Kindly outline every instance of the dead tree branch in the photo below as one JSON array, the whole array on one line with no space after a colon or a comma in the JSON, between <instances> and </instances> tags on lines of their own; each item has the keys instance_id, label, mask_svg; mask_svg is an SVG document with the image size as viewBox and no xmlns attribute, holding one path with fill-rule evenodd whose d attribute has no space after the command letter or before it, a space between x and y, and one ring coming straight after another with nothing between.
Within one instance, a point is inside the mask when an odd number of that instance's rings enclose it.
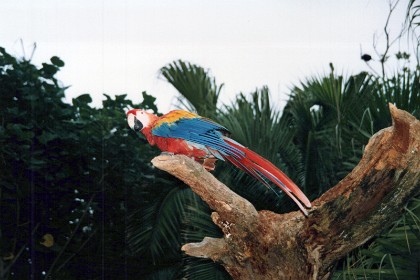
<instances>
[{"instance_id":1,"label":"dead tree branch","mask_svg":"<svg viewBox=\"0 0 420 280\"><path fill-rule=\"evenodd\" d=\"M252 204L232 191L216 179L196 162L184 156L157 156L152 162L157 168L167 171L185 182L213 209L212 220L223 230L224 238L206 238L200 243L186 244L182 248L188 255L207 258L220 262L234 279L329 279L333 271L334 263L350 251L363 244L381 230L399 218L408 200L420 191L420 122L408 113L390 105L393 126L380 131L370 139L362 159L352 172L334 187L315 200L307 218L300 212L293 212L285 214L278 214L268 211L256 211Z\"/></svg>"}]
</instances>

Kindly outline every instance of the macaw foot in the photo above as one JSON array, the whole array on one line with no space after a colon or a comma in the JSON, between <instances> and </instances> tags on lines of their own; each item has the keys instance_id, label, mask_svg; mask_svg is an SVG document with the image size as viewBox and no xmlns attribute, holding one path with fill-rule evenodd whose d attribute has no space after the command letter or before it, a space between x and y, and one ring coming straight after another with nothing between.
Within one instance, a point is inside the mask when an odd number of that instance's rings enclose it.
<instances>
[{"instance_id":1,"label":"macaw foot","mask_svg":"<svg viewBox=\"0 0 420 280\"><path fill-rule=\"evenodd\" d=\"M172 156L175 154L172 152L161 152L161 155Z\"/></svg>"},{"instance_id":2,"label":"macaw foot","mask_svg":"<svg viewBox=\"0 0 420 280\"><path fill-rule=\"evenodd\" d=\"M212 171L215 170L215 164L217 160L216 158L208 158L204 159L202 164L204 168L208 171Z\"/></svg>"},{"instance_id":3,"label":"macaw foot","mask_svg":"<svg viewBox=\"0 0 420 280\"><path fill-rule=\"evenodd\" d=\"M215 164L217 160L216 158L202 158L190 157L201 164L206 170L210 172L215 170ZM172 152L161 152L161 155L172 156L173 156L176 154Z\"/></svg>"}]
</instances>

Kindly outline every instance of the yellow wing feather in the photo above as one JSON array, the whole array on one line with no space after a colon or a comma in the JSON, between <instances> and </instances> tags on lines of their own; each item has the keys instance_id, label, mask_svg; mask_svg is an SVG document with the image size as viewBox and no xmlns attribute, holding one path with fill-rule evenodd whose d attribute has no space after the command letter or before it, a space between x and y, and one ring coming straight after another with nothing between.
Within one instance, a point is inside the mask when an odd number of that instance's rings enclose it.
<instances>
[{"instance_id":1,"label":"yellow wing feather","mask_svg":"<svg viewBox=\"0 0 420 280\"><path fill-rule=\"evenodd\" d=\"M185 118L189 119L191 118L195 118L199 117L199 116L193 113L187 111L181 110L173 110L162 116L161 116L155 124L154 127L156 128L163 124L164 123L171 123L175 122L180 119Z\"/></svg>"}]
</instances>

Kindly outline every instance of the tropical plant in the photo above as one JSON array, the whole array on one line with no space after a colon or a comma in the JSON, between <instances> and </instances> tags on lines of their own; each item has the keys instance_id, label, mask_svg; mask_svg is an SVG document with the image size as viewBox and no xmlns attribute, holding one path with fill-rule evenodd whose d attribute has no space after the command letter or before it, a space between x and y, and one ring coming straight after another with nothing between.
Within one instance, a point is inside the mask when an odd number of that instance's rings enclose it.
<instances>
[{"instance_id":1,"label":"tropical plant","mask_svg":"<svg viewBox=\"0 0 420 280\"><path fill-rule=\"evenodd\" d=\"M391 227L386 229L374 239L355 251L348 254L347 258L343 260L334 276L334 279L419 279L418 265L420 261L419 249L420 239L420 205L419 194L417 197L412 199L406 208L404 213L400 220ZM369 138L378 130L391 125L388 103L394 104L399 108L407 111L419 119L420 102L419 55L418 19L420 8L416 0L410 0L407 9L407 21L413 40L417 64L413 70L405 66L391 77L372 76L375 84L375 89L369 99L363 114L358 123L357 119L351 123L363 137ZM398 60L404 60L406 66L410 57L408 53L399 51L396 56Z\"/></svg>"},{"instance_id":2,"label":"tropical plant","mask_svg":"<svg viewBox=\"0 0 420 280\"><path fill-rule=\"evenodd\" d=\"M73 279L106 277L115 278L173 279L177 278L200 279L230 279L221 266L210 261L185 256L179 249L182 244L201 241L205 236L219 237L222 233L211 220L209 208L184 184L150 166L150 159L159 152L148 145L142 137L129 130L126 124L124 110L134 107L157 110L153 97L144 92L142 104L134 104L123 95L112 98L106 95L101 108L93 108L88 93L74 98L71 105L63 102L65 89L54 76L65 63L57 57L37 68L26 59L16 59L0 47L0 170L0 234L0 278L47 278ZM217 106L221 87L202 67L179 61L161 69L170 83L179 90L185 105L203 115L214 118L232 132L233 138L259 153L280 167L313 198L332 186L355 166L369 137L378 130L390 125L387 103L391 102L419 117L419 69L410 71L406 69L389 79L378 79L365 73L345 78L332 71L329 76L310 79L293 89L283 114L271 105L269 91L265 86L247 96L240 93L230 106ZM405 216L390 230L384 230L377 240L350 254L340 265L337 277L395 277L411 277L414 264L418 259L419 219L418 197L407 207ZM277 212L288 211L294 207L276 188L268 189L236 169L219 162L215 175L261 209L269 209Z\"/></svg>"},{"instance_id":3,"label":"tropical plant","mask_svg":"<svg viewBox=\"0 0 420 280\"><path fill-rule=\"evenodd\" d=\"M298 148L294 145L293 140L296 130L291 126L289 121L280 118L280 111L273 107L270 102L270 94L266 86L251 93L248 99L243 93L238 95L233 103L219 111L217 119L222 124L230 130L233 139L248 147L281 168L287 174L298 183L300 183L302 175L301 154ZM259 209L265 209L280 212L290 209L295 209L293 203L290 202L288 198L283 199L284 194L280 192L278 187L274 186L270 189L266 188L257 181L248 175L242 176L246 173L240 172L229 164L226 168L222 168L222 171L218 177L226 182L236 192L248 199Z\"/></svg>"},{"instance_id":4,"label":"tropical plant","mask_svg":"<svg viewBox=\"0 0 420 280\"><path fill-rule=\"evenodd\" d=\"M390 125L388 101L416 115L419 109L418 95L418 71L411 72L406 70L389 79L378 79L364 72L346 79L340 75L336 75L331 64L331 73L325 77L310 79L293 89L289 100L282 115L270 106L268 89L264 88L253 92L249 100L241 93L231 105L218 110L216 119L232 132L233 138L261 154L279 166L304 188L305 192L315 198L333 185L350 172L360 159L368 139L378 130ZM272 190L263 190L259 184L236 170L219 163L223 167L216 174L237 192L255 204L258 209L268 209L278 211L286 211L288 205L275 196ZM211 222L207 219L205 226L211 226Z\"/></svg>"},{"instance_id":5,"label":"tropical plant","mask_svg":"<svg viewBox=\"0 0 420 280\"><path fill-rule=\"evenodd\" d=\"M219 96L223 85L217 85L215 79L209 76L209 71L199 66L180 60L178 60L162 68L160 72L165 79L178 90L182 97L178 99L182 106L188 110L197 112L198 114L209 117L215 116Z\"/></svg>"},{"instance_id":6,"label":"tropical plant","mask_svg":"<svg viewBox=\"0 0 420 280\"><path fill-rule=\"evenodd\" d=\"M137 256L127 253L125 233L127 216L139 206L139 193L148 186L158 189L162 183L159 178L165 178L165 174L160 174L150 166L150 160L157 152L134 135L126 125L124 110L135 107L157 110L152 97L143 92L144 102L135 105L122 94L113 98L106 96L101 109L90 107L91 97L85 94L73 99L72 104L63 103L65 89L54 76L65 63L57 57L52 57L50 62L37 67L25 59L17 59L6 52L4 48L0 49L0 169L0 279L52 278L57 279L91 279L104 275L115 279L123 277L134 278L144 274L149 265L142 265Z\"/></svg>"},{"instance_id":7,"label":"tropical plant","mask_svg":"<svg viewBox=\"0 0 420 280\"><path fill-rule=\"evenodd\" d=\"M402 71L397 73L393 76L385 80L379 79L376 80L377 88L369 105L369 113L374 121L374 125L373 129L376 131L390 125L390 115L388 107L388 103L391 103L415 116L416 118L420 118L420 70L419 68L412 70L405 68Z\"/></svg>"},{"instance_id":8,"label":"tropical plant","mask_svg":"<svg viewBox=\"0 0 420 280\"><path fill-rule=\"evenodd\" d=\"M405 214L391 228L387 229L371 242L349 254L345 260L339 266L337 271L334 276L334 279L418 279L418 264L420 260L420 202L419 198L415 198L407 205Z\"/></svg>"},{"instance_id":9,"label":"tropical plant","mask_svg":"<svg viewBox=\"0 0 420 280\"><path fill-rule=\"evenodd\" d=\"M316 197L335 184L351 170L348 165L348 160L352 160L352 167L360 158L362 151L361 147L366 143L367 139L362 137L352 123L360 124L359 120L366 108L367 101L371 98L374 86L371 82L371 78L366 72L344 79L344 77L335 75L333 68L328 76L321 78L313 78L292 89L290 99L286 105L282 118L289 119L296 131L294 140L302 154L303 171L304 175L301 184L304 190Z\"/></svg>"},{"instance_id":10,"label":"tropical plant","mask_svg":"<svg viewBox=\"0 0 420 280\"><path fill-rule=\"evenodd\" d=\"M420 42L419 29L418 29L420 25L420 1L416 0L409 0L408 2L406 16L406 23L408 23L408 30L409 34L408 38L412 38L415 56L416 62L417 60L417 65L420 65Z\"/></svg>"},{"instance_id":11,"label":"tropical plant","mask_svg":"<svg viewBox=\"0 0 420 280\"><path fill-rule=\"evenodd\" d=\"M335 279L418 279L418 264L420 260L419 250L420 238L420 204L419 195L409 203L405 210L404 216L390 228L386 229L372 241L348 255L335 275ZM412 71L406 69L390 78L386 79L379 78L374 81L376 86L358 125L356 121L352 123L353 127L358 129L359 133L367 139L377 131L391 125L389 112L388 103L394 104L399 108L407 111L419 119L420 101L420 90L419 69Z\"/></svg>"}]
</instances>

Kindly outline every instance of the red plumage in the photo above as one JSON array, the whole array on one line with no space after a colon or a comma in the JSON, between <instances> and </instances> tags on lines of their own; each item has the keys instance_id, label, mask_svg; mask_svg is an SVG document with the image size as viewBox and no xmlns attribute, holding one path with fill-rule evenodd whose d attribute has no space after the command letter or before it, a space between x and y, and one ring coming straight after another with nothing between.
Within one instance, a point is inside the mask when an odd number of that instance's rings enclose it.
<instances>
[{"instance_id":1,"label":"red plumage","mask_svg":"<svg viewBox=\"0 0 420 280\"><path fill-rule=\"evenodd\" d=\"M236 144L227 140L229 144L243 151L247 155L241 162L243 166L248 167L247 169L253 169L257 170L263 174L272 182L282 189L289 197L293 199L303 212L307 215L307 212L296 198L299 198L301 202L303 202L306 207L310 208L311 204L309 200L305 195L293 181L285 174L270 162L256 153L246 148L241 145ZM228 157L227 159L239 168L246 172L248 171L235 163L236 161ZM279 180L277 181L271 177L273 176ZM254 173L253 175L255 178L256 176ZM253 168L249 168L250 165Z\"/></svg>"},{"instance_id":2,"label":"red plumage","mask_svg":"<svg viewBox=\"0 0 420 280\"><path fill-rule=\"evenodd\" d=\"M293 199L306 216L307 212L301 202L307 207L311 207L310 201L294 182L275 166L270 162L259 155L226 136L228 130L222 126L210 120L189 112L180 110L172 111L165 115L158 117L143 110L135 109L127 112L127 119L130 127L135 130L143 133L150 144L155 145L163 152L186 155L202 163L207 170L213 170L216 159L227 160L236 166L257 179L266 186L271 188L268 181L270 181L282 189L287 195Z\"/></svg>"}]
</instances>

